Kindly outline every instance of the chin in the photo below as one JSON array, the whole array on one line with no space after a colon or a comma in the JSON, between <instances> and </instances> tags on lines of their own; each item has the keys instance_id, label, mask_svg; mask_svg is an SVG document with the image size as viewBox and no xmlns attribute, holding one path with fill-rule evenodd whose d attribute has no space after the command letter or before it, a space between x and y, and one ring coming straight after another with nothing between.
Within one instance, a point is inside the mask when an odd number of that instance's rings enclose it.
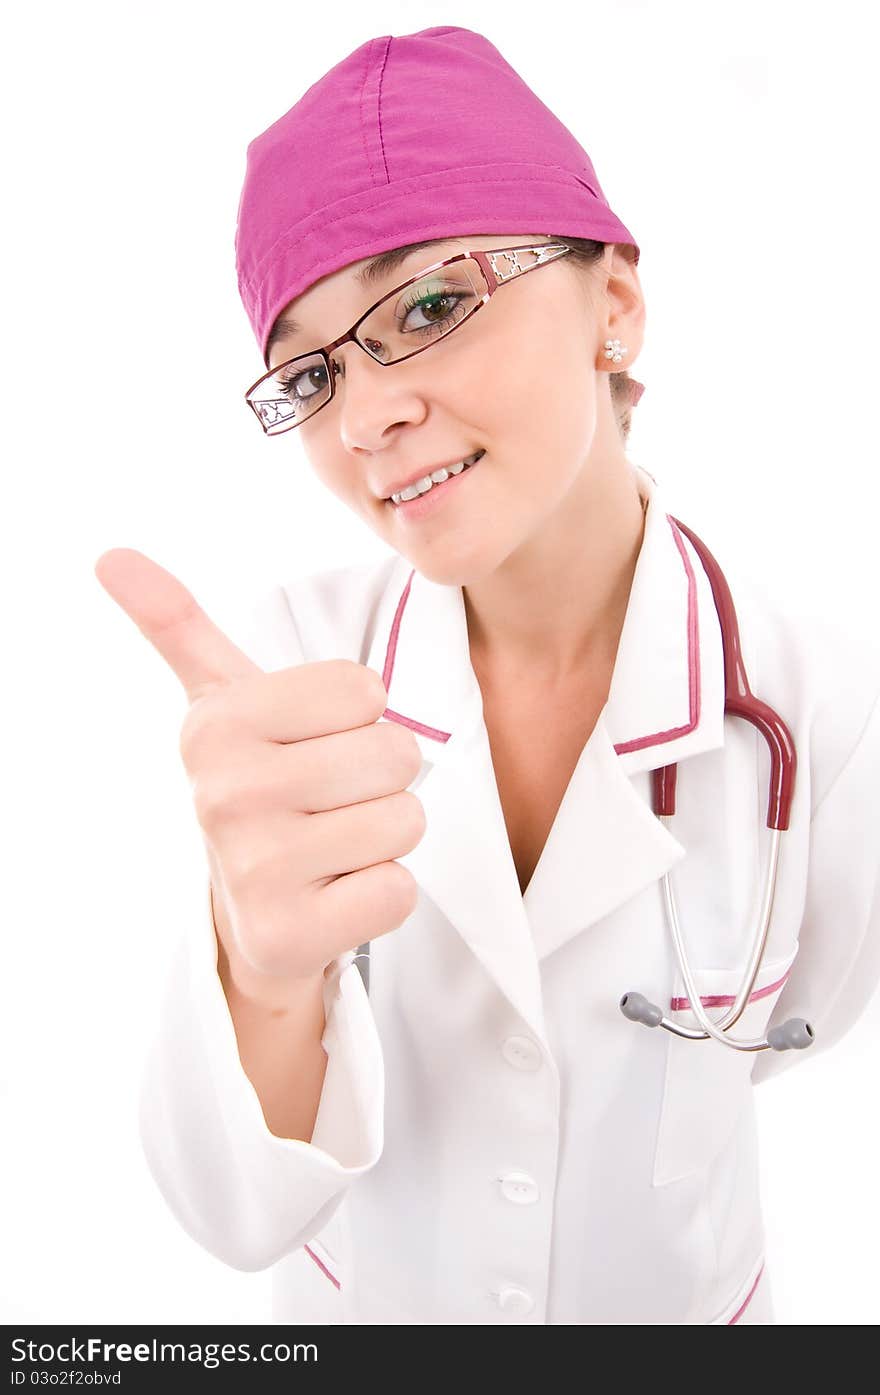
<instances>
[{"instance_id":1,"label":"chin","mask_svg":"<svg viewBox=\"0 0 880 1395\"><path fill-rule=\"evenodd\" d=\"M407 555L408 559L417 572L426 579L439 585L465 587L474 585L492 575L501 563L497 555L489 555L485 552L478 555L454 554L443 555L426 548Z\"/></svg>"}]
</instances>

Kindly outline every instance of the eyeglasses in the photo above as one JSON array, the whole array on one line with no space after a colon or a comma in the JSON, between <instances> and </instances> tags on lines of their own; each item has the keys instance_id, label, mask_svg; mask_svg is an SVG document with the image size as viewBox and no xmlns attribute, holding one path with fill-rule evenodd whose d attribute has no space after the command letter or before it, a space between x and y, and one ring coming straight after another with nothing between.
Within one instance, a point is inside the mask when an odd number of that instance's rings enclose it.
<instances>
[{"instance_id":1,"label":"eyeglasses","mask_svg":"<svg viewBox=\"0 0 880 1395\"><path fill-rule=\"evenodd\" d=\"M248 390L244 397L266 434L277 435L297 427L314 416L333 399L340 364L329 355L343 343L354 342L383 367L400 362L426 350L456 330L488 302L499 286L567 254L571 249L561 243L546 243L534 246L509 246L487 251L463 252L432 265L391 291L359 318L349 331L328 345L295 357L264 374Z\"/></svg>"}]
</instances>

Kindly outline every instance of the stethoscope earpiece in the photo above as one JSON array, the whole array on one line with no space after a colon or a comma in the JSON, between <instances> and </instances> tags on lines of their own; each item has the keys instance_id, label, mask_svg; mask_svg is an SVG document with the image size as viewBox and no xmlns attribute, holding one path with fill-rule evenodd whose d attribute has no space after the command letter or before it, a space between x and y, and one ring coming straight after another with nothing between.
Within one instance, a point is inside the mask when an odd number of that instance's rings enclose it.
<instances>
[{"instance_id":1,"label":"stethoscope earpiece","mask_svg":"<svg viewBox=\"0 0 880 1395\"><path fill-rule=\"evenodd\" d=\"M743 1050L756 1050L769 1048L778 1051L793 1049L803 1049L811 1045L814 1039L813 1031L809 1023L801 1018L792 1018L768 1031L767 1038L749 1042L740 1041L733 1038L725 1039L724 1044ZM662 1026L677 1035L692 1039L706 1039L707 1033L684 1028L666 1018L659 1006L651 1002L640 992L627 992L621 998L619 1004L622 1013L627 1019L652 1028Z\"/></svg>"},{"instance_id":2,"label":"stethoscope earpiece","mask_svg":"<svg viewBox=\"0 0 880 1395\"><path fill-rule=\"evenodd\" d=\"M780 1051L791 1049L804 1049L813 1043L814 1036L811 1026L806 1020L799 1018L792 1018L769 1031L767 1035L768 1046L775 1050Z\"/></svg>"},{"instance_id":3,"label":"stethoscope earpiece","mask_svg":"<svg viewBox=\"0 0 880 1395\"><path fill-rule=\"evenodd\" d=\"M625 1017L632 1021L639 1022L649 1027L655 1027L661 1024L663 1019L663 1013L659 1006L648 1001L643 994L636 992L628 992L621 997L619 1006Z\"/></svg>"}]
</instances>

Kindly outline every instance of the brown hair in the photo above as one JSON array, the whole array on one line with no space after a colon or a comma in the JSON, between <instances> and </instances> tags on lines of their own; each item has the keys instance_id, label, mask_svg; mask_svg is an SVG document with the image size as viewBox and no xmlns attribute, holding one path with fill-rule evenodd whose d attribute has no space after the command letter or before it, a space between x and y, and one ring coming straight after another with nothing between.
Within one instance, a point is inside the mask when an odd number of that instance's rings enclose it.
<instances>
[{"instance_id":1,"label":"brown hair","mask_svg":"<svg viewBox=\"0 0 880 1395\"><path fill-rule=\"evenodd\" d=\"M630 432L632 419L631 379L626 368L609 374L611 398L622 440L625 445ZM576 265L586 268L592 268L601 261L606 244L596 240L554 235L552 240L568 247L572 255L568 259Z\"/></svg>"}]
</instances>

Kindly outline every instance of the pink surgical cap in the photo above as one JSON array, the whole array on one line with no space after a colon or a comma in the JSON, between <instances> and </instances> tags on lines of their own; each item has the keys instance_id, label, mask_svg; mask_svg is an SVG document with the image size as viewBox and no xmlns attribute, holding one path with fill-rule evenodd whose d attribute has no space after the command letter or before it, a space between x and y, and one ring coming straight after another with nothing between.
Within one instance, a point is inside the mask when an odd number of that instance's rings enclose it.
<instances>
[{"instance_id":1,"label":"pink surgical cap","mask_svg":"<svg viewBox=\"0 0 880 1395\"><path fill-rule=\"evenodd\" d=\"M377 37L361 45L306 90L296 104L249 144L235 240L239 291L264 359L271 326L283 308L320 278L348 264L412 242L470 234L565 235L633 246L637 263L640 248L607 203L590 160L577 141L485 37L468 29L443 25L406 35Z\"/></svg>"}]
</instances>

